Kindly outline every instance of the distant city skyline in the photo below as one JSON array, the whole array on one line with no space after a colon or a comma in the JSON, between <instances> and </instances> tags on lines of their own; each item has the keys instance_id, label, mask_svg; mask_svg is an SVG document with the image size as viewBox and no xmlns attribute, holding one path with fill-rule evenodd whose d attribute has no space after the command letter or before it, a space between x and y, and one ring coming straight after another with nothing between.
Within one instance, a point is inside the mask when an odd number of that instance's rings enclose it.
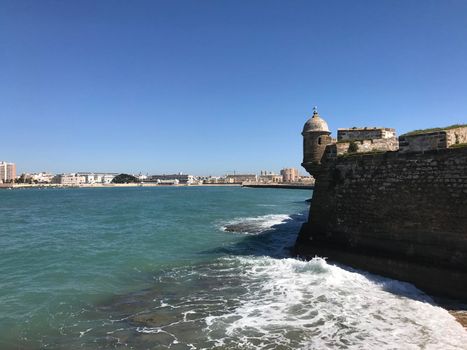
<instances>
[{"instance_id":1,"label":"distant city skyline","mask_svg":"<svg viewBox=\"0 0 467 350\"><path fill-rule=\"evenodd\" d=\"M303 175L301 129L317 104L320 115L327 121L334 138L338 127L379 126L395 128L398 135L416 129L467 122L467 25L467 2L455 0L441 1L239 1L139 1L135 3L111 1L4 1L0 3L0 126L2 130L0 160L16 163L17 173L49 171L55 173L82 171L149 174L182 172L199 175L219 175L267 170L278 171L285 167L298 168Z\"/></svg>"},{"instance_id":2,"label":"distant city skyline","mask_svg":"<svg viewBox=\"0 0 467 350\"><path fill-rule=\"evenodd\" d=\"M312 186L314 183L314 177L307 175L301 176L296 168L282 168L279 173L264 170L259 173L240 173L226 174L223 176L207 176L182 173L183 172L168 174L139 174L82 172L60 173L56 174L44 172L36 173L24 172L19 175L15 173L16 165L13 163L0 162L0 188L11 188L12 186L29 187L55 187L59 186L72 187L95 187L119 185L123 184L138 185L230 185L235 184L237 185L247 183L253 186L258 186L284 184L288 186L297 186L303 189L303 186Z\"/></svg>"},{"instance_id":3,"label":"distant city skyline","mask_svg":"<svg viewBox=\"0 0 467 350\"><path fill-rule=\"evenodd\" d=\"M136 176L139 175L143 176L162 175L191 175L199 177L212 177L233 176L241 174L268 175L281 175L285 170L294 171L301 176L309 176L305 169L289 168L283 168L281 169L264 170L256 171L238 171L234 170L221 174L203 174L189 173L181 171L165 172L148 172L136 171L123 172L127 174ZM14 176L11 178L17 178L21 175L44 174L56 175L65 174L69 175L70 174L110 174L115 175L122 174L122 172L90 171L82 171L76 170L64 172L34 171L26 170L18 173L14 172ZM6 163L0 160L0 165L10 164L16 168L16 163ZM297 175L285 175L292 178ZM2 173L0 168L0 174L5 174L6 170Z\"/></svg>"}]
</instances>

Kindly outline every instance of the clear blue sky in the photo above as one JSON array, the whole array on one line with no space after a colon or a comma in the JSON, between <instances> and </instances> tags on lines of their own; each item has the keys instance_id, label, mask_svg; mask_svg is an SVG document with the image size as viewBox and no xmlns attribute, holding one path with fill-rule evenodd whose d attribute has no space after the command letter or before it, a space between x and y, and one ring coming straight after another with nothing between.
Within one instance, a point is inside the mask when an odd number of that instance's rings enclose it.
<instances>
[{"instance_id":1,"label":"clear blue sky","mask_svg":"<svg viewBox=\"0 0 467 350\"><path fill-rule=\"evenodd\" d=\"M115 1L45 1L0 0L0 160L16 162L19 171L99 171L164 173L180 171L196 174L221 174L232 171L249 172L264 169L276 171L285 166L300 167L302 151L301 129L315 104L334 132L338 127L365 126L395 127L399 134L413 129L467 122L467 0L296 1L292 0Z\"/></svg>"}]
</instances>

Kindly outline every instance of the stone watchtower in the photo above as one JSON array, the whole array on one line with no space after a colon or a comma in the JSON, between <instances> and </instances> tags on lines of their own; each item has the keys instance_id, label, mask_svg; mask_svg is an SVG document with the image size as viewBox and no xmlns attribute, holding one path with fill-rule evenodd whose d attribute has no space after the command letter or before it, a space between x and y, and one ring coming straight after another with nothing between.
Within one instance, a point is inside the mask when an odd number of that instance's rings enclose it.
<instances>
[{"instance_id":1,"label":"stone watchtower","mask_svg":"<svg viewBox=\"0 0 467 350\"><path fill-rule=\"evenodd\" d=\"M315 106L313 113L313 116L305 124L302 132L303 138L303 161L301 165L313 176L316 177L319 166L326 147L328 144L332 143L331 133L325 120L320 117Z\"/></svg>"}]
</instances>

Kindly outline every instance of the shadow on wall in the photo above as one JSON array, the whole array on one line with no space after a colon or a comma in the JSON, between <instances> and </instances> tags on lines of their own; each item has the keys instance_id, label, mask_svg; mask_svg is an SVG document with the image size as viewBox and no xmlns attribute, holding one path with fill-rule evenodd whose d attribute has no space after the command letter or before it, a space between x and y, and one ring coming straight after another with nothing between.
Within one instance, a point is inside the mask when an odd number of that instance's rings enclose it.
<instances>
[{"instance_id":1,"label":"shadow on wall","mask_svg":"<svg viewBox=\"0 0 467 350\"><path fill-rule=\"evenodd\" d=\"M204 253L224 254L242 256L268 256L274 258L290 258L294 256L293 246L301 226L306 220L308 213L307 211L300 214L294 215L280 223L273 225L265 230L260 221L252 222L248 219L230 224L225 226L224 230L233 234L239 234L246 235L242 241L231 246L209 251ZM467 311L467 305L448 298L431 297L410 283L388 278L359 269L353 268L328 259L326 256L322 256L328 263L339 267L349 272L361 274L370 281L378 285L385 291L398 296L415 300L437 306L441 306L450 309Z\"/></svg>"}]
</instances>

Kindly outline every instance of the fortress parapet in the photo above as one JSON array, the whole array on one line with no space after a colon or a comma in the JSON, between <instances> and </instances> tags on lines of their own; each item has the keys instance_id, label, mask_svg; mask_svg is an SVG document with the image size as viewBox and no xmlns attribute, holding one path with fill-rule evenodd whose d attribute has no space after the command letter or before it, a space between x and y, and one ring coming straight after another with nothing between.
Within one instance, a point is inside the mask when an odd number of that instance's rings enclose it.
<instances>
[{"instance_id":1,"label":"fortress parapet","mask_svg":"<svg viewBox=\"0 0 467 350\"><path fill-rule=\"evenodd\" d=\"M448 127L413 131L397 138L395 129L383 127L366 127L338 128L337 133L337 140L332 138L327 123L314 109L313 117L306 122L302 133L303 137L303 161L302 166L311 174L316 177L320 170L320 165L324 161L348 154L393 152L397 151L401 153L424 152L462 146L467 144L467 125L455 125Z\"/></svg>"},{"instance_id":2,"label":"fortress parapet","mask_svg":"<svg viewBox=\"0 0 467 350\"><path fill-rule=\"evenodd\" d=\"M439 128L435 129L419 130L403 135L399 136L399 144L400 152L404 153L411 152L421 152L440 149L444 149L467 143L467 125L455 125L443 129Z\"/></svg>"},{"instance_id":3,"label":"fortress parapet","mask_svg":"<svg viewBox=\"0 0 467 350\"><path fill-rule=\"evenodd\" d=\"M397 151L399 147L399 143L396 136L396 132L394 128L374 127L369 127L359 128L353 127L355 128L342 128L338 129L338 134L336 146L336 154L337 156L349 153L361 153L376 152Z\"/></svg>"},{"instance_id":4,"label":"fortress parapet","mask_svg":"<svg viewBox=\"0 0 467 350\"><path fill-rule=\"evenodd\" d=\"M396 138L396 134L395 129L391 128L377 127L368 127L360 128L355 127L351 128L339 128L337 138L338 141L350 141L372 139L387 139Z\"/></svg>"}]
</instances>

